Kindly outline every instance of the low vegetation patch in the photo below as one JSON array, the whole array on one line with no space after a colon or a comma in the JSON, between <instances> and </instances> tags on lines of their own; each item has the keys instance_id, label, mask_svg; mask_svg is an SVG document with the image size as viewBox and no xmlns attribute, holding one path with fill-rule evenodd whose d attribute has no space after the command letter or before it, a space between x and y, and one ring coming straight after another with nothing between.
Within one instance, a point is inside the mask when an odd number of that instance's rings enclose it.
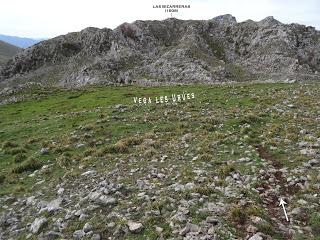
<instances>
[{"instance_id":1,"label":"low vegetation patch","mask_svg":"<svg viewBox=\"0 0 320 240\"><path fill-rule=\"evenodd\" d=\"M29 171L33 171L37 170L41 168L43 164L38 160L37 160L34 158L29 158L29 159L22 163L12 169L12 173L16 173L17 174Z\"/></svg>"}]
</instances>

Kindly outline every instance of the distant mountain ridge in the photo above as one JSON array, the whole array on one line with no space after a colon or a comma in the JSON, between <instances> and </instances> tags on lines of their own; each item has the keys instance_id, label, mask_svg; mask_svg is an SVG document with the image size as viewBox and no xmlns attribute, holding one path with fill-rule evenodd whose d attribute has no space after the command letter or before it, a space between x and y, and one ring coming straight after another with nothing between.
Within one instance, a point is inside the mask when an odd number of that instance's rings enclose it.
<instances>
[{"instance_id":1,"label":"distant mountain ridge","mask_svg":"<svg viewBox=\"0 0 320 240\"><path fill-rule=\"evenodd\" d=\"M0 34L0 40L4 41L5 42L10 43L12 45L16 46L20 48L26 48L31 46L45 39L36 39L21 37L13 36L9 36Z\"/></svg>"},{"instance_id":2,"label":"distant mountain ridge","mask_svg":"<svg viewBox=\"0 0 320 240\"><path fill-rule=\"evenodd\" d=\"M272 17L268 17L258 22L250 20L238 23L232 15L223 15L207 20L182 20L171 18L160 21L138 21L122 24L113 30L109 29L87 28L81 31L59 36L49 40L41 42L21 52L5 65L0 72L0 84L7 86L11 84L34 82L47 86L54 85L72 87L77 87L88 84L138 84L149 85L160 84L212 83L230 81L247 81L251 80L268 81L289 81L320 80L320 32L313 27L296 24L283 24Z\"/></svg>"},{"instance_id":3,"label":"distant mountain ridge","mask_svg":"<svg viewBox=\"0 0 320 240\"><path fill-rule=\"evenodd\" d=\"M6 63L6 62L20 51L23 50L20 48L15 46L0 40L0 66Z\"/></svg>"}]
</instances>

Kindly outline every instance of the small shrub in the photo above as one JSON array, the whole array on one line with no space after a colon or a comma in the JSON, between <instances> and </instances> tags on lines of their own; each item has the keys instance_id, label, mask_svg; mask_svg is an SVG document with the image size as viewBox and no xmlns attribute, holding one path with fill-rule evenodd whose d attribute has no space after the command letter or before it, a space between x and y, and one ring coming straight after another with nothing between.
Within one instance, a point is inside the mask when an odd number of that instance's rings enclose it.
<instances>
[{"instance_id":1,"label":"small shrub","mask_svg":"<svg viewBox=\"0 0 320 240\"><path fill-rule=\"evenodd\" d=\"M320 213L315 212L311 214L310 223L310 225L314 233L318 235L319 233L320 235Z\"/></svg>"},{"instance_id":2,"label":"small shrub","mask_svg":"<svg viewBox=\"0 0 320 240\"><path fill-rule=\"evenodd\" d=\"M162 144L165 143L161 140L159 139L155 141L154 140L153 147L155 148L159 148L164 145Z\"/></svg>"},{"instance_id":3,"label":"small shrub","mask_svg":"<svg viewBox=\"0 0 320 240\"><path fill-rule=\"evenodd\" d=\"M88 124L82 127L80 128L85 131L89 131L93 130L95 126L92 124Z\"/></svg>"},{"instance_id":4,"label":"small shrub","mask_svg":"<svg viewBox=\"0 0 320 240\"><path fill-rule=\"evenodd\" d=\"M0 175L0 184L3 184L5 180L5 176L4 175Z\"/></svg>"},{"instance_id":5,"label":"small shrub","mask_svg":"<svg viewBox=\"0 0 320 240\"><path fill-rule=\"evenodd\" d=\"M208 162L212 160L213 158L214 157L210 154L205 153L201 155L200 154L199 160L201 161Z\"/></svg>"},{"instance_id":6,"label":"small shrub","mask_svg":"<svg viewBox=\"0 0 320 240\"><path fill-rule=\"evenodd\" d=\"M181 195L182 198L188 200L192 199L192 194L191 190L186 190L182 192Z\"/></svg>"},{"instance_id":7,"label":"small shrub","mask_svg":"<svg viewBox=\"0 0 320 240\"><path fill-rule=\"evenodd\" d=\"M259 231L260 232L271 235L274 235L274 231L273 226L269 223L260 223L262 224L258 224L257 227Z\"/></svg>"},{"instance_id":8,"label":"small shrub","mask_svg":"<svg viewBox=\"0 0 320 240\"><path fill-rule=\"evenodd\" d=\"M210 123L204 123L201 125L202 129L206 130L208 132L214 132L216 130L216 126L214 124Z\"/></svg>"},{"instance_id":9,"label":"small shrub","mask_svg":"<svg viewBox=\"0 0 320 240\"><path fill-rule=\"evenodd\" d=\"M147 139L152 139L156 137L155 133L152 132L148 132L144 134L144 138Z\"/></svg>"},{"instance_id":10,"label":"small shrub","mask_svg":"<svg viewBox=\"0 0 320 240\"><path fill-rule=\"evenodd\" d=\"M86 150L83 154L84 157L92 156L95 155L96 151L95 149L90 149Z\"/></svg>"},{"instance_id":11,"label":"small shrub","mask_svg":"<svg viewBox=\"0 0 320 240\"><path fill-rule=\"evenodd\" d=\"M224 140L226 138L226 134L222 132L218 132L218 131L214 133L214 137L216 141L220 140Z\"/></svg>"},{"instance_id":12,"label":"small shrub","mask_svg":"<svg viewBox=\"0 0 320 240\"><path fill-rule=\"evenodd\" d=\"M102 157L108 152L105 152L105 148L103 148L98 150L97 150L95 154L93 155L96 157Z\"/></svg>"},{"instance_id":13,"label":"small shrub","mask_svg":"<svg viewBox=\"0 0 320 240\"><path fill-rule=\"evenodd\" d=\"M157 152L153 147L151 148L146 151L145 150L144 156L150 158L156 154Z\"/></svg>"},{"instance_id":14,"label":"small shrub","mask_svg":"<svg viewBox=\"0 0 320 240\"><path fill-rule=\"evenodd\" d=\"M25 191L26 190L23 186L19 185L20 186L16 186L13 191L15 192L13 193L21 193Z\"/></svg>"},{"instance_id":15,"label":"small shrub","mask_svg":"<svg viewBox=\"0 0 320 240\"><path fill-rule=\"evenodd\" d=\"M71 95L66 98L68 99L74 99L78 98L83 94L81 93L79 94Z\"/></svg>"},{"instance_id":16,"label":"small shrub","mask_svg":"<svg viewBox=\"0 0 320 240\"><path fill-rule=\"evenodd\" d=\"M30 138L27 140L27 144L33 144L40 141L40 139L38 138Z\"/></svg>"},{"instance_id":17,"label":"small shrub","mask_svg":"<svg viewBox=\"0 0 320 240\"><path fill-rule=\"evenodd\" d=\"M47 148L51 146L51 143L47 141L42 142L41 144L43 148Z\"/></svg>"},{"instance_id":18,"label":"small shrub","mask_svg":"<svg viewBox=\"0 0 320 240\"><path fill-rule=\"evenodd\" d=\"M240 207L236 207L232 209L231 208L230 214L231 220L236 223L239 224L244 225L246 221L248 216L247 215L246 211L242 208Z\"/></svg>"},{"instance_id":19,"label":"small shrub","mask_svg":"<svg viewBox=\"0 0 320 240\"><path fill-rule=\"evenodd\" d=\"M72 161L70 158L67 154L62 154L64 155L59 156L56 160L59 166L63 168L67 167L71 165Z\"/></svg>"},{"instance_id":20,"label":"small shrub","mask_svg":"<svg viewBox=\"0 0 320 240\"><path fill-rule=\"evenodd\" d=\"M159 223L159 218L155 216L149 216L147 217L146 217L144 221L144 225L148 227L152 227Z\"/></svg>"},{"instance_id":21,"label":"small shrub","mask_svg":"<svg viewBox=\"0 0 320 240\"><path fill-rule=\"evenodd\" d=\"M116 153L126 153L128 152L128 148L124 141L121 140L117 142L113 147Z\"/></svg>"},{"instance_id":22,"label":"small shrub","mask_svg":"<svg viewBox=\"0 0 320 240\"><path fill-rule=\"evenodd\" d=\"M117 143L113 145L109 145L105 147L104 148L97 152L97 156L103 156L105 154L125 153L129 152L128 151L128 147L121 141L118 141Z\"/></svg>"},{"instance_id":23,"label":"small shrub","mask_svg":"<svg viewBox=\"0 0 320 240\"><path fill-rule=\"evenodd\" d=\"M14 148L19 146L17 144L10 141L7 141L3 143L3 148Z\"/></svg>"},{"instance_id":24,"label":"small shrub","mask_svg":"<svg viewBox=\"0 0 320 240\"><path fill-rule=\"evenodd\" d=\"M145 138L142 143L138 146L138 150L141 151L145 151L152 147L158 147L158 145L161 145L159 141L160 140L154 141L154 140L149 138Z\"/></svg>"},{"instance_id":25,"label":"small shrub","mask_svg":"<svg viewBox=\"0 0 320 240\"><path fill-rule=\"evenodd\" d=\"M167 209L170 205L170 201L167 199L160 199L160 200L152 202L151 203L148 207L150 211L151 210L159 210L160 212L164 209Z\"/></svg>"},{"instance_id":26,"label":"small shrub","mask_svg":"<svg viewBox=\"0 0 320 240\"><path fill-rule=\"evenodd\" d=\"M262 119L258 116L254 114L251 113L245 116L240 120L240 124L252 124L261 122Z\"/></svg>"},{"instance_id":27,"label":"small shrub","mask_svg":"<svg viewBox=\"0 0 320 240\"><path fill-rule=\"evenodd\" d=\"M64 154L72 149L68 146L57 146L56 148L52 148L54 153L62 154L62 153Z\"/></svg>"},{"instance_id":28,"label":"small shrub","mask_svg":"<svg viewBox=\"0 0 320 240\"><path fill-rule=\"evenodd\" d=\"M34 171L41 168L43 164L39 161L33 158L29 158L29 159L17 166L12 169L12 173L21 173L29 171Z\"/></svg>"},{"instance_id":29,"label":"small shrub","mask_svg":"<svg viewBox=\"0 0 320 240\"><path fill-rule=\"evenodd\" d=\"M222 122L218 119L212 116L208 116L210 117L205 117L203 120L203 122L208 123L212 125L217 125L221 123Z\"/></svg>"},{"instance_id":30,"label":"small shrub","mask_svg":"<svg viewBox=\"0 0 320 240\"><path fill-rule=\"evenodd\" d=\"M212 187L205 186L203 187L199 186L201 187L198 187L194 188L194 192L198 193L202 195L210 196L212 194L216 193L215 189Z\"/></svg>"},{"instance_id":31,"label":"small shrub","mask_svg":"<svg viewBox=\"0 0 320 240\"><path fill-rule=\"evenodd\" d=\"M27 158L25 154L21 153L17 153L19 154L15 155L14 160L15 163L19 163L22 162Z\"/></svg>"},{"instance_id":32,"label":"small shrub","mask_svg":"<svg viewBox=\"0 0 320 240\"><path fill-rule=\"evenodd\" d=\"M149 146L148 145L143 143L144 144L139 145L137 149L138 151L142 152L146 151L151 147Z\"/></svg>"},{"instance_id":33,"label":"small shrub","mask_svg":"<svg viewBox=\"0 0 320 240\"><path fill-rule=\"evenodd\" d=\"M126 146L132 146L141 144L143 140L142 138L134 137L130 137L123 140L123 141Z\"/></svg>"},{"instance_id":34,"label":"small shrub","mask_svg":"<svg viewBox=\"0 0 320 240\"><path fill-rule=\"evenodd\" d=\"M235 166L232 164L228 165L226 165L219 168L219 176L222 177L227 177L231 172L235 171Z\"/></svg>"},{"instance_id":35,"label":"small shrub","mask_svg":"<svg viewBox=\"0 0 320 240\"><path fill-rule=\"evenodd\" d=\"M25 153L26 151L26 149L24 148L11 148L13 149L9 149L5 150L6 155L7 154L14 155L21 153Z\"/></svg>"}]
</instances>

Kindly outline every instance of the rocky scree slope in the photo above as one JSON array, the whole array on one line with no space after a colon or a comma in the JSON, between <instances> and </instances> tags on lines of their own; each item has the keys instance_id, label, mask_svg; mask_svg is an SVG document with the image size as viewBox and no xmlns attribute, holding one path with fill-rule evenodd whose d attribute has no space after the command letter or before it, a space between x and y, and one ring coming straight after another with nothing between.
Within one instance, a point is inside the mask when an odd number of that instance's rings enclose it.
<instances>
[{"instance_id":1,"label":"rocky scree slope","mask_svg":"<svg viewBox=\"0 0 320 240\"><path fill-rule=\"evenodd\" d=\"M96 88L56 92L15 104L0 106L0 240L18 239L41 240L64 239L119 240L147 239L186 240L240 240L291 240L306 239L315 240L320 238L320 149L319 106L320 90L319 83L308 83L278 84L245 84L209 86L178 86L142 88L133 86ZM183 90L192 91L198 96L193 100L174 104L150 106L145 108L131 104L130 93L160 94L168 91L179 92ZM284 198L289 219L288 223L279 202L280 197ZM118 98L123 98L123 104L118 104Z\"/></svg>"},{"instance_id":2,"label":"rocky scree slope","mask_svg":"<svg viewBox=\"0 0 320 240\"><path fill-rule=\"evenodd\" d=\"M319 79L320 61L320 33L313 27L296 24L283 24L272 17L268 17L258 22L250 20L238 23L232 15L222 15L209 20L180 20L172 18L161 21L136 21L132 23L125 23L113 30L109 29L87 28L81 31L67 34L37 44L18 54L1 69L0 78L2 87L7 86L16 86L17 84L35 82L50 85L77 87L88 84L109 84L120 83L133 84L193 83L197 82L208 83L225 81L262 80L269 80L282 81Z\"/></svg>"}]
</instances>

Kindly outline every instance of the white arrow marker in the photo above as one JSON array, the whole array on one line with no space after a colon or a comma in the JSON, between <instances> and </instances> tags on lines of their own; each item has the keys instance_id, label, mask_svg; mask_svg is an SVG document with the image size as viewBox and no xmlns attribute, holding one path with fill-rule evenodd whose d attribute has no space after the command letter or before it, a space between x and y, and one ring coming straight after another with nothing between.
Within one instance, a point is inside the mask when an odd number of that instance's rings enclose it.
<instances>
[{"instance_id":1,"label":"white arrow marker","mask_svg":"<svg viewBox=\"0 0 320 240\"><path fill-rule=\"evenodd\" d=\"M285 216L287 221L289 221L285 207L285 204L288 204L281 198L280 197L280 202L279 206L282 206Z\"/></svg>"}]
</instances>

